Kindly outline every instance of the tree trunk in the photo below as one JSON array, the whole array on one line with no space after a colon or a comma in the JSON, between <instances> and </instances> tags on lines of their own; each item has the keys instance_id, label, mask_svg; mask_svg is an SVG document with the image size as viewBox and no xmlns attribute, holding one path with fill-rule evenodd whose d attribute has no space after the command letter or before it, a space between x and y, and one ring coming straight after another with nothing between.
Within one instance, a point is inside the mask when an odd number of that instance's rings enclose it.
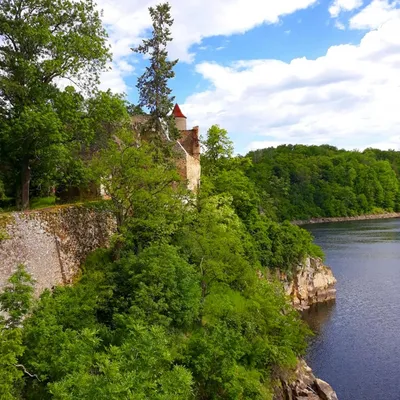
<instances>
[{"instance_id":1,"label":"tree trunk","mask_svg":"<svg viewBox=\"0 0 400 400\"><path fill-rule=\"evenodd\" d=\"M31 172L28 160L24 160L22 164L21 175L21 209L24 210L29 209L29 194L30 190Z\"/></svg>"}]
</instances>

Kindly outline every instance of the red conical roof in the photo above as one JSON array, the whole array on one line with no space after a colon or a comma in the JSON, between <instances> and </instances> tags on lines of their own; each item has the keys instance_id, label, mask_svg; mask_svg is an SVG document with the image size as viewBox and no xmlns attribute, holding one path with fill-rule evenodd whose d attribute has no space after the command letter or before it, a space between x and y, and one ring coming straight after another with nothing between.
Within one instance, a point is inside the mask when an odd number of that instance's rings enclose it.
<instances>
[{"instance_id":1,"label":"red conical roof","mask_svg":"<svg viewBox=\"0 0 400 400\"><path fill-rule=\"evenodd\" d=\"M172 113L174 117L179 118L186 118L182 112L178 104L175 104L174 108Z\"/></svg>"}]
</instances>

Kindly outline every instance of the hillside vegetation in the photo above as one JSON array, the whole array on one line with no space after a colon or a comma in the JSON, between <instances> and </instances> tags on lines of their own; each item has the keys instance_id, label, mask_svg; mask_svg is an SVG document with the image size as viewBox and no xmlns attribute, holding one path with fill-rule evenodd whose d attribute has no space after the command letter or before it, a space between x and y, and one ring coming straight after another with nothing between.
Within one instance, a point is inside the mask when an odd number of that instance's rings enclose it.
<instances>
[{"instance_id":1,"label":"hillside vegetation","mask_svg":"<svg viewBox=\"0 0 400 400\"><path fill-rule=\"evenodd\" d=\"M374 149L367 149L362 152L341 150L329 145L314 146L294 145L283 145L276 148L269 148L251 152L246 156L252 161L252 165L246 169L246 173L259 190L264 192L270 205L265 209L272 217L282 220L308 219L314 217L344 217L372 213L400 211L400 152L392 150L386 151Z\"/></svg>"},{"instance_id":2,"label":"hillside vegetation","mask_svg":"<svg viewBox=\"0 0 400 400\"><path fill-rule=\"evenodd\" d=\"M161 174L159 148L150 145L126 148L126 155L141 172L133 175L122 190L119 185L109 187L120 211L124 215L111 248L98 250L90 256L82 267L82 274L74 285L44 292L38 301L31 300L31 280L21 265L0 298L1 309L10 315L0 321L0 388L3 399L163 399L271 399L280 373L295 368L298 357L305 352L308 330L283 293L280 283L272 280L275 267L290 270L307 255L318 251L307 232L288 223L278 224L259 212L259 198L252 182L242 171L241 160L229 155L231 145L223 130L213 126L206 144L208 148L204 155L204 187L196 198L179 186L163 185L169 174L175 176L173 170L168 170L166 160ZM104 155L103 167L119 164L120 159L111 147ZM118 180L131 166L124 163L125 169L113 168ZM149 163L149 157L159 161ZM121 202L129 196L129 202Z\"/></svg>"},{"instance_id":3,"label":"hillside vegetation","mask_svg":"<svg viewBox=\"0 0 400 400\"><path fill-rule=\"evenodd\" d=\"M0 197L3 202L15 201L17 208L25 209L34 204L32 197L47 197L36 204L50 204L53 192L102 184L110 198L108 206L115 213L118 229L109 249L99 249L88 257L73 285L46 290L37 300L32 297L34 281L22 264L18 266L0 296L0 400L69 400L150 399L154 400L271 399L281 373L291 371L306 348L307 328L284 294L281 284L274 279L280 269L290 274L299 262L309 255L322 255L307 232L290 224L273 221L266 212L269 199L246 174L251 166L250 160L232 156L232 144L224 130L213 125L204 141L202 186L197 193L190 193L178 175L174 141L178 133L170 115L174 99L168 86L176 61L168 61L166 46L170 40L170 4L161 4L149 9L153 24L152 36L134 50L149 59L149 66L138 80L139 108L126 103L121 96L96 90L96 81L109 56L100 17L91 1L4 1L0 3L0 35L5 38L0 49ZM129 114L139 112L142 106L150 112L146 123L133 132ZM56 78L61 77L81 84L80 91L73 87L59 88Z\"/></svg>"}]
</instances>

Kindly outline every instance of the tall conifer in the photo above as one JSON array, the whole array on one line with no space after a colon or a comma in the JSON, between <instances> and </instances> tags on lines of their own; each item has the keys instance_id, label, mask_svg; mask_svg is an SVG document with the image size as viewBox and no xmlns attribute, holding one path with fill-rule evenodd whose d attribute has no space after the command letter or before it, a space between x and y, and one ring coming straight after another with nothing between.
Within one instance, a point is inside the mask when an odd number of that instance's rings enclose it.
<instances>
[{"instance_id":1,"label":"tall conifer","mask_svg":"<svg viewBox=\"0 0 400 400\"><path fill-rule=\"evenodd\" d=\"M146 69L142 76L139 77L137 87L139 90L139 106L147 109L150 114L150 118L146 127L147 131L146 133L155 132L157 139L166 133L166 128L168 128L168 134L170 139L176 139L179 133L175 126L175 121L171 114L175 97L170 95L172 91L168 85L168 80L175 76L173 69L179 60L168 60L167 44L172 41L170 28L173 24L173 20L170 13L171 6L167 3L163 3L151 8L150 6L149 11L153 22L152 36L148 39L143 40L142 44L131 50L142 55L150 57L150 65Z\"/></svg>"}]
</instances>

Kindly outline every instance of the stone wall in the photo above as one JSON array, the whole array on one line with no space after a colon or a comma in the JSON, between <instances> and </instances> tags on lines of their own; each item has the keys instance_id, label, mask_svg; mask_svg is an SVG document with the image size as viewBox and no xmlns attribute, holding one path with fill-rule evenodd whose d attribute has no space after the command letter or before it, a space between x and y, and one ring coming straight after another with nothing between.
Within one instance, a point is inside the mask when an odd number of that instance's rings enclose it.
<instances>
[{"instance_id":1,"label":"stone wall","mask_svg":"<svg viewBox=\"0 0 400 400\"><path fill-rule=\"evenodd\" d=\"M66 284L71 282L79 270L79 267L89 253L97 248L108 246L112 234L116 229L116 223L112 214L107 211L97 209L93 206L75 206L64 206L41 210L0 215L0 263L0 289L6 283L8 278L15 270L18 264L24 264L29 272L36 281L36 293L40 293L43 289L52 287L58 284Z\"/></svg>"}]
</instances>

